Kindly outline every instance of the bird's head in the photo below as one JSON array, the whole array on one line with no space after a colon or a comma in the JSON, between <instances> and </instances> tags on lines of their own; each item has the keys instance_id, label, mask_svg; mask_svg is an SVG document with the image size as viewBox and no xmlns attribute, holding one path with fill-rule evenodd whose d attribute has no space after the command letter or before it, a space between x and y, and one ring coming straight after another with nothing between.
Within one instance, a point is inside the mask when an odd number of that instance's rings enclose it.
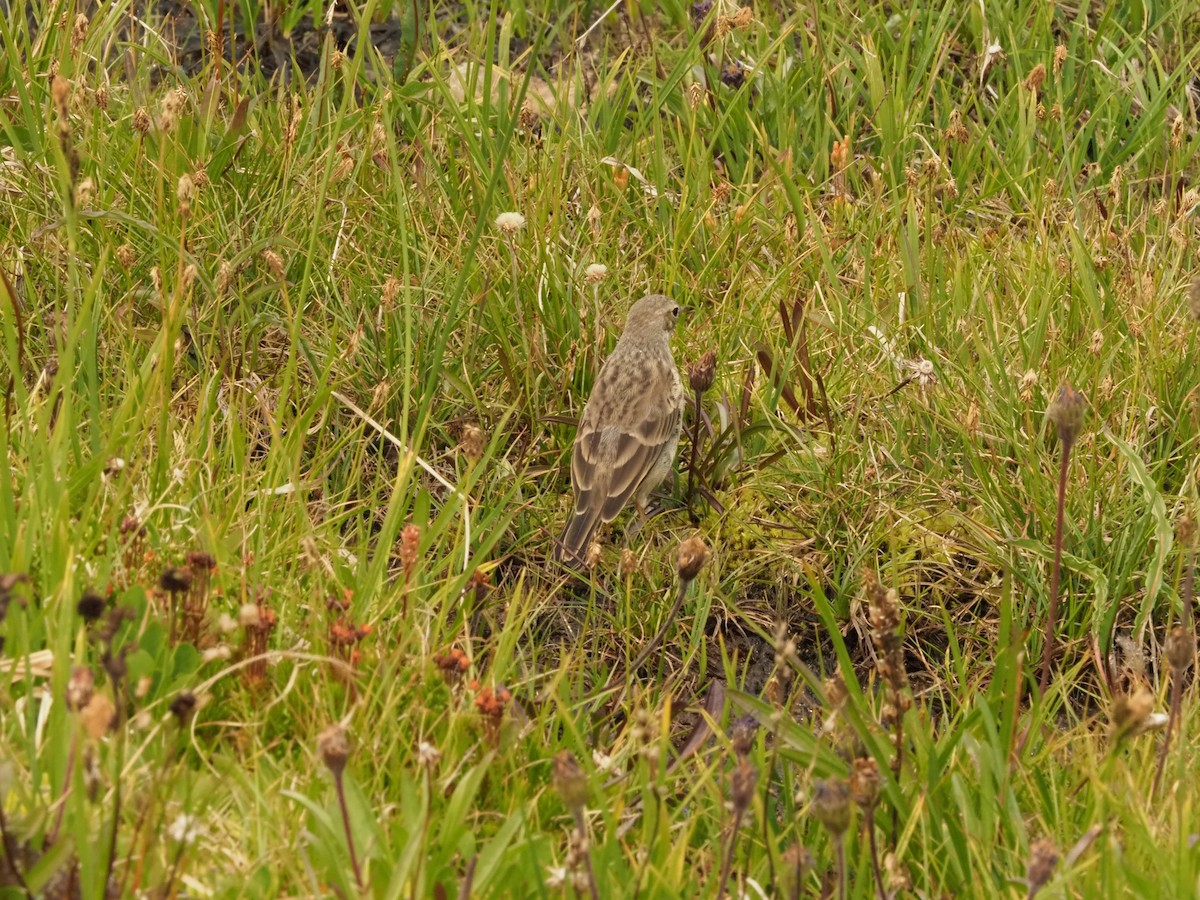
<instances>
[{"instance_id":1,"label":"bird's head","mask_svg":"<svg viewBox=\"0 0 1200 900\"><path fill-rule=\"evenodd\" d=\"M653 338L672 334L680 315L684 308L675 300L665 295L651 294L643 297L632 306L628 314L625 329L625 333L631 336Z\"/></svg>"}]
</instances>

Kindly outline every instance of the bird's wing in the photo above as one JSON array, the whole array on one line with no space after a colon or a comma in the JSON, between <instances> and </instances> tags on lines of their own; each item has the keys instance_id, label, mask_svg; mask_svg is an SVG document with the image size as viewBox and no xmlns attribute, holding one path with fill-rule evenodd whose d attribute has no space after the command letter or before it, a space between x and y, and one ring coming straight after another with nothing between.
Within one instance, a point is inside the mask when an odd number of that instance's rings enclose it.
<instances>
[{"instance_id":1,"label":"bird's wing","mask_svg":"<svg viewBox=\"0 0 1200 900\"><path fill-rule=\"evenodd\" d=\"M681 410L672 401L668 391L649 391L644 395L662 398L641 408L642 416L634 423L589 428L587 423L581 424L572 458L572 475L578 493L576 499L576 515L594 509L599 509L599 518L606 522L616 517L660 457L665 448L678 432Z\"/></svg>"}]
</instances>

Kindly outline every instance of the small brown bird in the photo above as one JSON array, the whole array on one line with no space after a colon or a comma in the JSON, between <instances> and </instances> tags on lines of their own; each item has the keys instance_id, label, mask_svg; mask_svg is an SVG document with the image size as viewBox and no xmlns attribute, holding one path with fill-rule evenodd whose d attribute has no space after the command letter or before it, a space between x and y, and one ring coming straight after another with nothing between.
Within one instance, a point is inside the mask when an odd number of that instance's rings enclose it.
<instances>
[{"instance_id":1,"label":"small brown bird","mask_svg":"<svg viewBox=\"0 0 1200 900\"><path fill-rule=\"evenodd\" d=\"M672 469L680 437L684 399L683 387L671 353L670 340L682 307L668 296L648 294L630 308L623 333L602 368L580 419L572 457L571 471L575 502L573 511L556 549L557 560L581 563L599 524L612 521L632 498L643 517L648 497Z\"/></svg>"}]
</instances>

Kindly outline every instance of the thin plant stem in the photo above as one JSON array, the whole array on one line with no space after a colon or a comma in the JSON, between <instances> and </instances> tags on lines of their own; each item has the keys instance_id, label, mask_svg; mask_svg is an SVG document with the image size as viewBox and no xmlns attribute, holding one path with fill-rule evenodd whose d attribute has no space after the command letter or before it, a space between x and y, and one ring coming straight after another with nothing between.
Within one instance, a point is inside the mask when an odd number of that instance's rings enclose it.
<instances>
[{"instance_id":1,"label":"thin plant stem","mask_svg":"<svg viewBox=\"0 0 1200 900\"><path fill-rule=\"evenodd\" d=\"M903 714L896 716L896 724L894 736L894 745L895 751L891 766L894 782L899 785L903 760ZM894 804L892 808L891 835L894 847L898 837L898 809ZM875 837L872 833L872 844Z\"/></svg>"},{"instance_id":2,"label":"thin plant stem","mask_svg":"<svg viewBox=\"0 0 1200 900\"><path fill-rule=\"evenodd\" d=\"M727 882L730 876L741 824L742 810L735 810L732 822L732 831L725 852L716 896L717 900L724 896Z\"/></svg>"},{"instance_id":3,"label":"thin plant stem","mask_svg":"<svg viewBox=\"0 0 1200 900\"><path fill-rule=\"evenodd\" d=\"M694 390L694 397L693 428L692 430L690 453L688 467L688 479L685 500L689 514L691 514L694 496L695 471L697 462L701 425L701 394L700 390Z\"/></svg>"},{"instance_id":4,"label":"thin plant stem","mask_svg":"<svg viewBox=\"0 0 1200 900\"><path fill-rule=\"evenodd\" d=\"M842 900L846 900L848 890L844 840L844 834L838 834L835 839L836 847L836 855L838 882L838 897Z\"/></svg>"},{"instance_id":5,"label":"thin plant stem","mask_svg":"<svg viewBox=\"0 0 1200 900\"><path fill-rule=\"evenodd\" d=\"M1049 686L1051 666L1056 647L1056 622L1058 614L1065 507L1065 498L1069 463L1073 442L1063 442L1060 459L1053 563L1050 590L1050 598L1044 634L1041 670L1039 681L1039 696L1044 696Z\"/></svg>"},{"instance_id":6,"label":"thin plant stem","mask_svg":"<svg viewBox=\"0 0 1200 900\"><path fill-rule=\"evenodd\" d=\"M1173 732L1180 717L1184 671L1176 668L1172 673L1171 702L1168 720L1160 749L1150 796L1155 796L1159 788L1169 750Z\"/></svg>"},{"instance_id":7,"label":"thin plant stem","mask_svg":"<svg viewBox=\"0 0 1200 900\"><path fill-rule=\"evenodd\" d=\"M335 773L335 782L342 821L357 888L361 894L365 889L361 870L355 848L344 787L344 780L341 771Z\"/></svg>"},{"instance_id":8,"label":"thin plant stem","mask_svg":"<svg viewBox=\"0 0 1200 900\"><path fill-rule=\"evenodd\" d=\"M876 889L877 900L887 900L888 896L884 888L883 876L879 859L877 842L875 832L875 824L874 809L869 807L865 809L865 822L868 835L870 854Z\"/></svg>"},{"instance_id":9,"label":"thin plant stem","mask_svg":"<svg viewBox=\"0 0 1200 900\"><path fill-rule=\"evenodd\" d=\"M585 849L583 854L588 880L589 894L593 900L600 900L600 894L590 851L590 845L587 841L586 827L582 807L578 807L573 811L576 830L580 840L584 845Z\"/></svg>"}]
</instances>

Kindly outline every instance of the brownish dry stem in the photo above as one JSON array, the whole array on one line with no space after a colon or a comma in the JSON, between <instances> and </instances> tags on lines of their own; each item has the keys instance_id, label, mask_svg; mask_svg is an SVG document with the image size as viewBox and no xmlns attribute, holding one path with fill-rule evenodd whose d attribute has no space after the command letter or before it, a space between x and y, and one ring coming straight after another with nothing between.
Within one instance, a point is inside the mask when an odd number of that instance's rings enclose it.
<instances>
[{"instance_id":1,"label":"brownish dry stem","mask_svg":"<svg viewBox=\"0 0 1200 900\"><path fill-rule=\"evenodd\" d=\"M730 836L725 852L716 896L718 900L725 896L725 891L729 876L730 876L738 838L742 816L742 810L734 810Z\"/></svg>"},{"instance_id":2,"label":"brownish dry stem","mask_svg":"<svg viewBox=\"0 0 1200 900\"><path fill-rule=\"evenodd\" d=\"M1173 732L1181 712L1182 686L1184 671L1176 668L1172 673L1171 702L1168 721L1160 749L1154 778L1151 791L1151 797L1156 796L1160 784L1169 750Z\"/></svg>"},{"instance_id":3,"label":"brownish dry stem","mask_svg":"<svg viewBox=\"0 0 1200 900\"><path fill-rule=\"evenodd\" d=\"M701 427L701 394L700 390L694 390L693 427L691 437L691 444L688 467L688 478L685 501L690 516L692 510L694 495L695 471L697 462Z\"/></svg>"},{"instance_id":4,"label":"brownish dry stem","mask_svg":"<svg viewBox=\"0 0 1200 900\"><path fill-rule=\"evenodd\" d=\"M891 766L894 783L899 785L903 759L903 715L897 716L894 738L895 751ZM892 808L891 835L894 849L898 836L898 809L894 804ZM872 845L874 842L874 835L872 831Z\"/></svg>"},{"instance_id":5,"label":"brownish dry stem","mask_svg":"<svg viewBox=\"0 0 1200 900\"><path fill-rule=\"evenodd\" d=\"M1051 577L1050 598L1044 633L1042 661L1039 682L1039 696L1044 696L1049 686L1050 675L1056 642L1056 623L1058 614L1065 507L1065 499L1069 461L1073 442L1063 442L1060 459L1053 564Z\"/></svg>"},{"instance_id":6,"label":"brownish dry stem","mask_svg":"<svg viewBox=\"0 0 1200 900\"><path fill-rule=\"evenodd\" d=\"M345 792L342 772L335 772L335 782L344 831L346 836L347 845L358 890L361 895L365 889L360 866L355 849Z\"/></svg>"},{"instance_id":7,"label":"brownish dry stem","mask_svg":"<svg viewBox=\"0 0 1200 900\"><path fill-rule=\"evenodd\" d=\"M682 607L690 581L681 581L679 581L677 596L673 606L665 618L659 630L647 645L642 650L629 668L628 672L636 672L646 661L661 643L670 627L674 624L677 615Z\"/></svg>"},{"instance_id":8,"label":"brownish dry stem","mask_svg":"<svg viewBox=\"0 0 1200 900\"><path fill-rule=\"evenodd\" d=\"M585 841L584 860L588 879L589 893L593 900L601 900L590 851L590 844L586 843L586 833L583 811L582 807L577 807L573 812L575 825L581 839Z\"/></svg>"},{"instance_id":9,"label":"brownish dry stem","mask_svg":"<svg viewBox=\"0 0 1200 900\"><path fill-rule=\"evenodd\" d=\"M870 854L876 889L876 897L880 900L887 900L888 896L884 888L883 876L879 859L877 842L875 832L875 820L873 808L868 807L865 811L865 817L869 843Z\"/></svg>"},{"instance_id":10,"label":"brownish dry stem","mask_svg":"<svg viewBox=\"0 0 1200 900\"><path fill-rule=\"evenodd\" d=\"M844 834L840 834L835 837L836 847L836 854L838 885L838 894L839 900L846 900L847 896L848 884L845 855L845 841Z\"/></svg>"}]
</instances>

